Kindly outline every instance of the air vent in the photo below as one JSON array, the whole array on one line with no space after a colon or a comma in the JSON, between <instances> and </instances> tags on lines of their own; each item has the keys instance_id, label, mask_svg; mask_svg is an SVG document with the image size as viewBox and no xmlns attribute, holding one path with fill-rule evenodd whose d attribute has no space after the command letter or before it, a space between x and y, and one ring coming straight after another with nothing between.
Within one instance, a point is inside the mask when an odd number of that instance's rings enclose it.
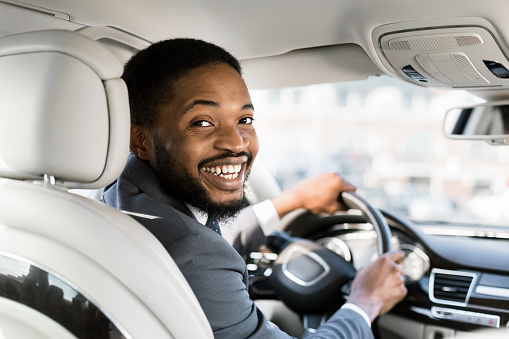
<instances>
[{"instance_id":1,"label":"air vent","mask_svg":"<svg viewBox=\"0 0 509 339\"><path fill-rule=\"evenodd\" d=\"M430 299L435 302L445 304L461 306L466 306L473 286L477 277L475 273L433 269L431 274L430 283Z\"/></svg>"},{"instance_id":2,"label":"air vent","mask_svg":"<svg viewBox=\"0 0 509 339\"><path fill-rule=\"evenodd\" d=\"M394 51L420 51L418 50L427 51L436 50L453 49L461 47L480 45L485 44L482 38L479 34L473 33L461 34L441 34L425 35L410 37L391 39L388 44L390 49Z\"/></svg>"}]
</instances>

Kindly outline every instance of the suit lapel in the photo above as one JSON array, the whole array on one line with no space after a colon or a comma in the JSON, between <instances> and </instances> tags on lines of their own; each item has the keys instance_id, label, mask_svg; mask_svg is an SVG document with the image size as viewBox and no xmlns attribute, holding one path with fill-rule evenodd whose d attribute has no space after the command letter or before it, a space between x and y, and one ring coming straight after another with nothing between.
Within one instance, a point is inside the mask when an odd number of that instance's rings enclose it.
<instances>
[{"instance_id":1,"label":"suit lapel","mask_svg":"<svg viewBox=\"0 0 509 339\"><path fill-rule=\"evenodd\" d=\"M135 156L134 154L130 153L128 158L127 165L124 170L123 175L124 176L146 194L151 197L161 202L171 206L181 212L194 219L195 217L188 207L181 201L172 197L172 196L165 191L152 168L144 161Z\"/></svg>"}]
</instances>

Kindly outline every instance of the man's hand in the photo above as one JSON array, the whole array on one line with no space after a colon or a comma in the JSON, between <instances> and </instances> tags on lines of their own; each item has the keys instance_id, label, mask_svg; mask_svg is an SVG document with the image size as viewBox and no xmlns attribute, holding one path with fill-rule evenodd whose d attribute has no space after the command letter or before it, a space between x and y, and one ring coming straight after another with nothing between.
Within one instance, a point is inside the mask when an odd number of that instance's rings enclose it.
<instances>
[{"instance_id":1,"label":"man's hand","mask_svg":"<svg viewBox=\"0 0 509 339\"><path fill-rule=\"evenodd\" d=\"M314 213L333 213L345 207L338 201L339 194L343 191L355 191L356 187L352 185L335 173L324 173L317 176L303 180L293 189L286 190L278 197L272 199L273 204L281 217L298 208L304 208L309 210Z\"/></svg>"},{"instance_id":2,"label":"man's hand","mask_svg":"<svg viewBox=\"0 0 509 339\"><path fill-rule=\"evenodd\" d=\"M363 309L372 321L378 316L387 313L393 306L404 298L407 292L404 282L403 275L403 271L400 263L404 257L404 251L398 251L387 253L383 255L370 265L359 270L352 284L350 295L347 301L356 305Z\"/></svg>"}]
</instances>

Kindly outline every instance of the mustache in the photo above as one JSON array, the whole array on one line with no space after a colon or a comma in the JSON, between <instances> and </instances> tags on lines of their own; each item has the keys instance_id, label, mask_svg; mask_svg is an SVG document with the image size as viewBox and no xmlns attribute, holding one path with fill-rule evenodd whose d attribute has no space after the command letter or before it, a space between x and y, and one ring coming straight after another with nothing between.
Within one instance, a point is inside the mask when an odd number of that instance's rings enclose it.
<instances>
[{"instance_id":1,"label":"mustache","mask_svg":"<svg viewBox=\"0 0 509 339\"><path fill-rule=\"evenodd\" d=\"M198 168L202 167L206 164L210 162L227 158L238 157L243 157L243 156L247 157L247 165L250 165L252 161L252 157L251 153L250 153L243 151L242 152L234 153L233 152L221 154L213 157L207 158L203 160L198 163Z\"/></svg>"}]
</instances>

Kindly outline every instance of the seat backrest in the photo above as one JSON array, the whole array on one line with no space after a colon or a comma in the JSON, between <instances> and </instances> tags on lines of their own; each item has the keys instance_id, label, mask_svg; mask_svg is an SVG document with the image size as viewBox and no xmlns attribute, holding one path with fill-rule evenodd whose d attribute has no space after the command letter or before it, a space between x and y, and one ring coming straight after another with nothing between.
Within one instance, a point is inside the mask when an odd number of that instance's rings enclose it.
<instances>
[{"instance_id":1,"label":"seat backrest","mask_svg":"<svg viewBox=\"0 0 509 339\"><path fill-rule=\"evenodd\" d=\"M53 30L26 33L0 38L0 327L6 338L13 337L61 338L78 337L110 338L122 335L127 338L213 338L210 326L189 285L165 249L152 234L130 217L108 206L88 198L69 193L68 188L97 189L114 181L122 171L128 154L129 130L129 111L126 85L121 78L122 65L110 51L94 41L74 32Z\"/></svg>"}]
</instances>

